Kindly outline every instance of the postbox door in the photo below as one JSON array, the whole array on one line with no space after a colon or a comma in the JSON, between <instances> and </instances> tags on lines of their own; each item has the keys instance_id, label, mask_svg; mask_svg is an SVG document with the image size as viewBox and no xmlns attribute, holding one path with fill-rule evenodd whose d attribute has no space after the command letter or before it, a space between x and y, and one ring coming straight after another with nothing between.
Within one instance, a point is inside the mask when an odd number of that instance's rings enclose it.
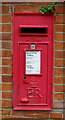
<instances>
[{"instance_id":1,"label":"postbox door","mask_svg":"<svg viewBox=\"0 0 65 120\"><path fill-rule=\"evenodd\" d=\"M18 42L18 72L20 77L19 78L19 84L18 101L18 105L21 105L23 110L24 109L30 108L31 110L31 106L34 106L36 110L37 107L46 105L46 107L48 103L47 99L48 101L48 56L49 58L48 53L48 43L34 43L34 45L35 45L35 49L31 49L31 46L33 43L24 43L20 42L19 44Z\"/></svg>"}]
</instances>

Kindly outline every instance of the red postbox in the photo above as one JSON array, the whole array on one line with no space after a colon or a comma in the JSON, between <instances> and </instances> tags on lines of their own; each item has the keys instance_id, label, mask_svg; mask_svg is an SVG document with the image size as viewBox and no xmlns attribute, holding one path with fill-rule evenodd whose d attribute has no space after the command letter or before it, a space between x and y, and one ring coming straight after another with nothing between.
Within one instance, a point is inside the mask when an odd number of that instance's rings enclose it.
<instances>
[{"instance_id":1,"label":"red postbox","mask_svg":"<svg viewBox=\"0 0 65 120\"><path fill-rule=\"evenodd\" d=\"M31 13L30 13L14 13L13 32L13 75L14 85L13 83L14 91L14 95L13 104L14 110L52 110L52 95L53 77L53 42L54 44L53 37L53 29L54 15L52 14Z\"/></svg>"}]
</instances>

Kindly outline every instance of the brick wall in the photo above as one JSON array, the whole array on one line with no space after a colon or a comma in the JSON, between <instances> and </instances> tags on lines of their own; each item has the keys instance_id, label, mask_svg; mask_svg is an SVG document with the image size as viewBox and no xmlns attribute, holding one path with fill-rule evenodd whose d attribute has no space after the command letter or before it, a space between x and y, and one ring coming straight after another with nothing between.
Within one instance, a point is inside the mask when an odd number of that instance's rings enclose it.
<instances>
[{"instance_id":1,"label":"brick wall","mask_svg":"<svg viewBox=\"0 0 65 120\"><path fill-rule=\"evenodd\" d=\"M32 3L3 3L2 6L2 13L0 13L0 45L2 42L2 48L0 47L0 59L2 57L2 61L3 67L0 62L0 76L2 76L2 83L0 80L0 87L2 84L2 90L0 88L0 93L2 92L2 98L0 98L0 102L2 102L2 106L0 106L0 117L1 115L1 109L2 111L2 118L41 118L55 120L53 119L62 120L64 118L63 115L63 103L65 88L65 80L64 82L65 74L65 49L64 51L65 45L65 40L64 42L65 34L65 28L64 30L65 24L65 20L64 22L65 17L64 10L65 4L63 3L58 3L58 7L56 7L55 16L55 20L54 24L55 28L54 37L54 43L55 47L54 51L55 55L54 60L54 77L53 82L54 80L53 97L53 110L51 112L47 111L14 111L12 107L13 89L12 69L13 64L12 63L13 54L12 49L12 12L37 12L41 6L42 6L49 3L34 3L30 2ZM2 16L2 22L1 19L1 14ZM2 68L2 72L1 70L1 66ZM2 52L2 55L1 57L1 54ZM0 5L1 7L1 3ZM64 13L64 17L63 15ZM2 27L2 31L1 29ZM2 33L2 37L1 35Z\"/></svg>"}]
</instances>

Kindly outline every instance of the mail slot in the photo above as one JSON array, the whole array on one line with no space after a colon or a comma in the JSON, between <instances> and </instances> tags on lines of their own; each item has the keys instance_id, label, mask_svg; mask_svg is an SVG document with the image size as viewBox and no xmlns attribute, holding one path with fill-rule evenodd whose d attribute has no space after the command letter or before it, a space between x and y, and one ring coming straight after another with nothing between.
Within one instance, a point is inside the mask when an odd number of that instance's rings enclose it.
<instances>
[{"instance_id":1,"label":"mail slot","mask_svg":"<svg viewBox=\"0 0 65 120\"><path fill-rule=\"evenodd\" d=\"M35 25L29 26L27 25L23 26L25 25L20 25L20 35L37 35L35 34L40 35L48 35L48 27L46 26L33 26Z\"/></svg>"},{"instance_id":2,"label":"mail slot","mask_svg":"<svg viewBox=\"0 0 65 120\"><path fill-rule=\"evenodd\" d=\"M53 38L53 30L54 18L54 14L50 14L32 13L14 13L13 20L13 85L14 89L13 100L13 109L16 110L52 110L52 104L53 78L53 47L54 43Z\"/></svg>"}]
</instances>

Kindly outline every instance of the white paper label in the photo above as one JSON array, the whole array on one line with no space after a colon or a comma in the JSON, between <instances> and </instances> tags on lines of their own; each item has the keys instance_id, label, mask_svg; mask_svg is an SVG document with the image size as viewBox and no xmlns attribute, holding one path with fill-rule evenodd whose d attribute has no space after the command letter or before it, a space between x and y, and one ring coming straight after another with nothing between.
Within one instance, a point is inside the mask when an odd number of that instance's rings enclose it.
<instances>
[{"instance_id":1,"label":"white paper label","mask_svg":"<svg viewBox=\"0 0 65 120\"><path fill-rule=\"evenodd\" d=\"M40 51L26 51L26 74L40 74Z\"/></svg>"}]
</instances>

